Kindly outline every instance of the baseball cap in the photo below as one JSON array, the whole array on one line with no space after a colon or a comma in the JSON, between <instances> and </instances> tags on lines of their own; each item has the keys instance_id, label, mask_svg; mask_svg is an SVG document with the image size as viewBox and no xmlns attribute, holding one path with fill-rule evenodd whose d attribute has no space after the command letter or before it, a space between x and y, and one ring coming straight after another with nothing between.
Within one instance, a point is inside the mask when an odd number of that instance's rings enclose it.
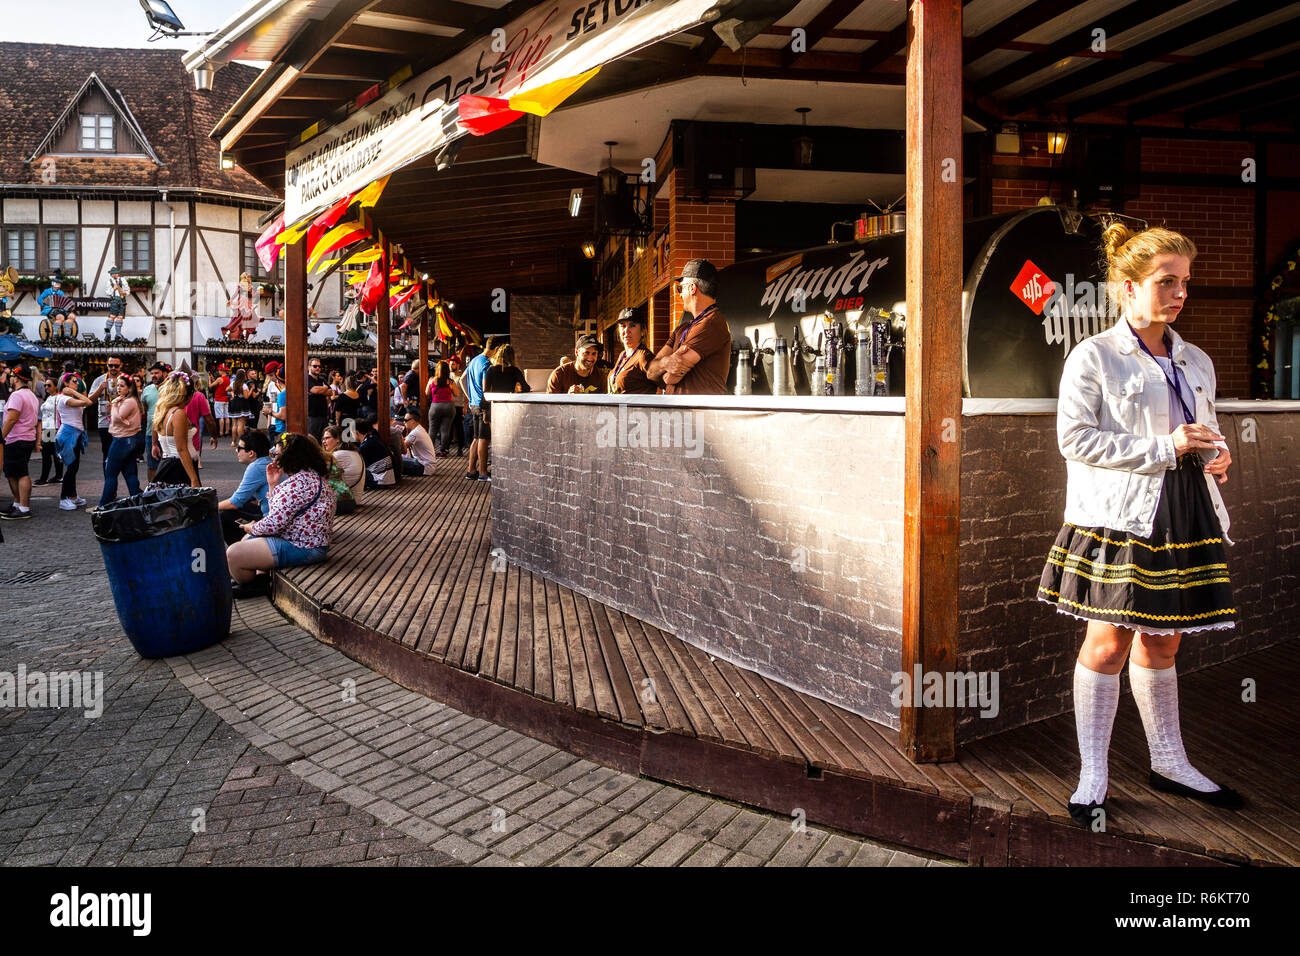
<instances>
[{"instance_id":1,"label":"baseball cap","mask_svg":"<svg viewBox=\"0 0 1300 956\"><path fill-rule=\"evenodd\" d=\"M705 281L716 281L718 273L712 263L705 259L692 259L686 263L681 274L673 280L680 281L686 279L695 278Z\"/></svg>"},{"instance_id":2,"label":"baseball cap","mask_svg":"<svg viewBox=\"0 0 1300 956\"><path fill-rule=\"evenodd\" d=\"M264 368L264 373L270 374L282 368L282 363L275 361L271 361L266 364Z\"/></svg>"},{"instance_id":3,"label":"baseball cap","mask_svg":"<svg viewBox=\"0 0 1300 956\"><path fill-rule=\"evenodd\" d=\"M171 367L161 362L156 362L148 368L150 371L157 370L165 372L169 372Z\"/></svg>"},{"instance_id":4,"label":"baseball cap","mask_svg":"<svg viewBox=\"0 0 1300 956\"><path fill-rule=\"evenodd\" d=\"M596 336L589 334L583 334L577 341L576 348L583 349L590 347L600 348L601 344L599 340Z\"/></svg>"},{"instance_id":5,"label":"baseball cap","mask_svg":"<svg viewBox=\"0 0 1300 956\"><path fill-rule=\"evenodd\" d=\"M26 381L30 381L32 377L30 367L24 364L17 364L10 368L11 374L20 379Z\"/></svg>"},{"instance_id":6,"label":"baseball cap","mask_svg":"<svg viewBox=\"0 0 1300 956\"><path fill-rule=\"evenodd\" d=\"M618 323L629 322L636 322L640 323L640 320L636 316L635 311L631 308L625 308L620 311L617 320Z\"/></svg>"}]
</instances>

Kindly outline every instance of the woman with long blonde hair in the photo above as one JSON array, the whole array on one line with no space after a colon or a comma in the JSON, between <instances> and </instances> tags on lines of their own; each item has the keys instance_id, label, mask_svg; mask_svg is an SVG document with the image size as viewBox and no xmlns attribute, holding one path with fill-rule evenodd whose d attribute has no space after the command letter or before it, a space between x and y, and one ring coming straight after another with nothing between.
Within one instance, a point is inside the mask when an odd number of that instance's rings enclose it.
<instances>
[{"instance_id":1,"label":"woman with long blonde hair","mask_svg":"<svg viewBox=\"0 0 1300 956\"><path fill-rule=\"evenodd\" d=\"M1225 556L1229 519L1217 486L1225 482L1232 459L1215 414L1216 375L1210 357L1172 330L1185 305L1196 246L1185 236L1162 227L1136 231L1115 222L1104 231L1104 247L1110 292L1122 316L1113 327L1080 343L1067 357L1058 400L1058 445L1066 460L1068 479L1064 523L1049 554L1038 590L1039 599L1088 624L1074 673L1076 725L1081 761L1080 781L1066 808L1079 825L1096 829L1107 797L1109 743L1120 694L1120 671L1128 658L1130 683L1149 744L1152 788L1231 810L1244 805L1240 794L1200 773L1188 760L1180 731L1175 657L1182 634L1234 628L1236 615Z\"/></svg>"},{"instance_id":2,"label":"woman with long blonde hair","mask_svg":"<svg viewBox=\"0 0 1300 956\"><path fill-rule=\"evenodd\" d=\"M155 457L161 459L155 475L154 485L179 485L200 486L197 471L191 452L189 420L185 410L191 390L185 372L172 372L159 389L159 400L154 412L152 425Z\"/></svg>"}]
</instances>

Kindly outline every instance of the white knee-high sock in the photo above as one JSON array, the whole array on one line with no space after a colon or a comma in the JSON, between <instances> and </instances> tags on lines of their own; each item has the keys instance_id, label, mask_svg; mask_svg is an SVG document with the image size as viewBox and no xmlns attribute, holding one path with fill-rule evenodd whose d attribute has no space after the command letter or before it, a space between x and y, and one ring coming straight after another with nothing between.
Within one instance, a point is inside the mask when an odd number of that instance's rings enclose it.
<instances>
[{"instance_id":1,"label":"white knee-high sock","mask_svg":"<svg viewBox=\"0 0 1300 956\"><path fill-rule=\"evenodd\" d=\"M1091 670L1076 661L1073 687L1077 736L1081 761L1079 786L1069 801L1081 804L1100 803L1105 799L1108 785L1108 751L1120 694L1120 678L1118 674L1110 675Z\"/></svg>"},{"instance_id":2,"label":"white knee-high sock","mask_svg":"<svg viewBox=\"0 0 1300 956\"><path fill-rule=\"evenodd\" d=\"M1164 669L1153 669L1138 665L1130 658L1129 675L1135 701L1139 710L1149 746L1152 769L1161 775L1192 788L1206 792L1220 790L1219 786L1191 765L1186 755L1180 729L1178 705L1177 675L1174 666Z\"/></svg>"}]
</instances>

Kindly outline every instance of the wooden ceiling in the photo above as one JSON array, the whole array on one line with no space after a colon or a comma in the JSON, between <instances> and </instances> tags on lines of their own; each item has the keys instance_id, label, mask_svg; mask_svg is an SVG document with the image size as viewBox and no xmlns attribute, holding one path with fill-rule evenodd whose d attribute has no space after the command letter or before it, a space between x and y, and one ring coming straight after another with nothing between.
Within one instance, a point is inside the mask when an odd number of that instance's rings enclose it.
<instances>
[{"instance_id":1,"label":"wooden ceiling","mask_svg":"<svg viewBox=\"0 0 1300 956\"><path fill-rule=\"evenodd\" d=\"M1300 47L1300 3L1277 0L1143 0L1118 6L1110 0L965 0L965 115L988 127L1012 119L1238 130L1295 136L1300 118L1300 63L1291 53ZM450 295L485 294L493 288L536 289L561 287L592 221L568 217L567 196L572 187L595 188L588 176L541 166L528 158L523 123L486 138L470 140L454 167L438 174L427 160L396 173L374 217ZM408 66L417 75L536 4L536 0L460 2L453 0L340 0L323 20L309 22L217 127L213 135L242 168L277 192L283 192L284 160L290 139ZM708 25L640 50L607 67L570 102L589 102L681 77L706 75L902 85L906 40L905 3L881 0L745 0L722 16L761 21L761 29L740 52L732 52ZM795 27L806 31L806 52L795 53L789 40Z\"/></svg>"}]
</instances>

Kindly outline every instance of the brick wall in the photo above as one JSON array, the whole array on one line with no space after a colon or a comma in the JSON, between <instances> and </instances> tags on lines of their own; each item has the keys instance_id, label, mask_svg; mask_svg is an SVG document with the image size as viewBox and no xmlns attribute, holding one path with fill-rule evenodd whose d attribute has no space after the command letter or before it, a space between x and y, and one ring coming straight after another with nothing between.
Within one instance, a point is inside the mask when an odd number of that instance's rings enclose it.
<instances>
[{"instance_id":1,"label":"brick wall","mask_svg":"<svg viewBox=\"0 0 1300 956\"><path fill-rule=\"evenodd\" d=\"M509 560L640 617L710 652L897 728L897 716L889 701L892 674L901 658L903 416L700 410L691 413L704 441L702 455L601 445L599 415L617 413L616 405L499 403L494 409L493 545L504 548ZM1071 710L1073 667L1086 625L1036 600L1037 584L1064 511L1065 468L1056 446L1053 414L965 417L963 436L958 670L999 673L1000 713L989 720L962 710L957 739L968 741ZM1178 666L1184 673L1291 638L1300 631L1300 450L1300 413L1219 413L1236 461L1222 493L1232 521L1228 559L1240 621L1236 630L1191 634L1183 639Z\"/></svg>"},{"instance_id":2,"label":"brick wall","mask_svg":"<svg viewBox=\"0 0 1300 956\"><path fill-rule=\"evenodd\" d=\"M1072 674L1087 625L1038 601L1035 593L1047 553L1061 525L1065 499L1065 466L1056 446L1055 415L967 417L963 423L963 436L958 670L998 671L1001 706L997 718L983 719L967 709L961 713L957 739L970 740L1072 710ZM1300 459L1300 414L1218 413L1219 423L1235 456L1228 483L1221 488L1230 519L1228 561L1239 618L1236 630L1193 633L1183 638L1177 659L1182 674L1298 635L1300 615L1300 474L1293 464ZM1253 420L1256 442L1245 442L1247 420Z\"/></svg>"},{"instance_id":3,"label":"brick wall","mask_svg":"<svg viewBox=\"0 0 1300 956\"><path fill-rule=\"evenodd\" d=\"M571 404L495 403L493 411L493 543L516 563L644 619L707 651L894 727L898 723L888 699L901 645L903 418L892 416L684 409L703 444L699 458L683 449L622 448L601 438L600 426L617 415L619 406L586 402Z\"/></svg>"},{"instance_id":4,"label":"brick wall","mask_svg":"<svg viewBox=\"0 0 1300 956\"><path fill-rule=\"evenodd\" d=\"M572 324L575 297L566 295L514 295L509 298L511 343L516 352L516 363L521 369L557 367L561 356L573 353L576 337Z\"/></svg>"}]
</instances>

